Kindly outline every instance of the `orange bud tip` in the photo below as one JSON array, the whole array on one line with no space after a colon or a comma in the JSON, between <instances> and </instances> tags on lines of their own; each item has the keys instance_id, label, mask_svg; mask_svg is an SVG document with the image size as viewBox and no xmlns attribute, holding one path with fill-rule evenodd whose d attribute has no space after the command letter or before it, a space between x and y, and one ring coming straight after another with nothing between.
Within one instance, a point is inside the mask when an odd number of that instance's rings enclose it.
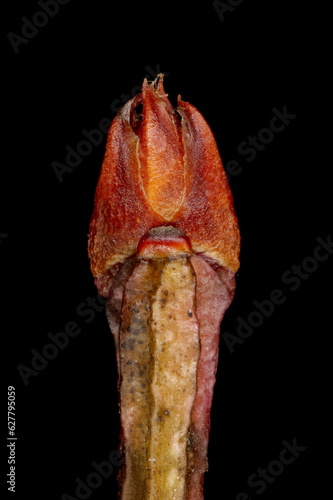
<instances>
[{"instance_id":1,"label":"orange bud tip","mask_svg":"<svg viewBox=\"0 0 333 500\"><path fill-rule=\"evenodd\" d=\"M152 229L143 236L140 241L137 250L137 256L144 259L159 258L171 258L177 255L186 254L190 255L192 253L191 244L188 238L179 230L172 226L160 226Z\"/></svg>"},{"instance_id":2,"label":"orange bud tip","mask_svg":"<svg viewBox=\"0 0 333 500\"><path fill-rule=\"evenodd\" d=\"M153 81L148 81L147 78L144 79L142 89L144 91L146 91L157 92L155 93L161 96L166 97L169 95L165 93L164 86L164 74L160 73L159 73Z\"/></svg>"}]
</instances>

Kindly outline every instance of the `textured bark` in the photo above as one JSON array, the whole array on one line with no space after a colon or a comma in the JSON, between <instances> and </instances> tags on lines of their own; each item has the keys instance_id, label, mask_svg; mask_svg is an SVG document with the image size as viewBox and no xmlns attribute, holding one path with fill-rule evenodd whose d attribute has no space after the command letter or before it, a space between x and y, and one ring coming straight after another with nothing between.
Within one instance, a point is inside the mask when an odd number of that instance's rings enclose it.
<instances>
[{"instance_id":1,"label":"textured bark","mask_svg":"<svg viewBox=\"0 0 333 500\"><path fill-rule=\"evenodd\" d=\"M125 462L120 474L121 500L130 500L141 497L145 500L203 500L203 475L207 468L207 453L210 424L210 411L218 357L219 329L221 319L232 299L234 283L231 272L223 285L217 274L203 258L192 254L186 241L176 229L169 227L162 227L154 230L154 239L145 237L139 247L138 256L125 263L115 279L107 305L107 311L110 327L114 335L118 361L121 427L121 446Z\"/></svg>"},{"instance_id":2,"label":"textured bark","mask_svg":"<svg viewBox=\"0 0 333 500\"><path fill-rule=\"evenodd\" d=\"M208 469L207 453L210 427L210 414L218 360L220 324L227 309L233 298L235 286L234 273L226 271L224 282L221 281L218 275L203 258L195 255L190 259L197 278L196 297L196 314L199 324L200 348L200 354L197 369L197 383L196 394L191 412L190 439L188 454L187 495L183 500L203 500L203 475Z\"/></svg>"}]
</instances>

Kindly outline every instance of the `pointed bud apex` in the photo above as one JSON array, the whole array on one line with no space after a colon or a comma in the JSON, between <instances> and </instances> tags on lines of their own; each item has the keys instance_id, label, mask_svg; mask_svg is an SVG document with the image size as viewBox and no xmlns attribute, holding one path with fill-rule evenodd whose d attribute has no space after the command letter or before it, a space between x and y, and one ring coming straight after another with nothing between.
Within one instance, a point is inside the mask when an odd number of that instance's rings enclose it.
<instances>
[{"instance_id":1,"label":"pointed bud apex","mask_svg":"<svg viewBox=\"0 0 333 500\"><path fill-rule=\"evenodd\" d=\"M136 253L139 241L152 228L168 225L178 228L191 242L193 252L204 254L220 266L236 272L239 265L239 233L237 219L234 211L232 196L212 132L202 116L192 105L179 99L177 110L173 109L163 88L163 75L159 75L153 83L144 82L142 92L126 103L114 119L109 131L105 155L95 198L95 207L91 222L89 238L89 255L97 286L102 282L105 290L106 275L112 274L112 267ZM142 239L139 251L149 244Z\"/></svg>"}]
</instances>

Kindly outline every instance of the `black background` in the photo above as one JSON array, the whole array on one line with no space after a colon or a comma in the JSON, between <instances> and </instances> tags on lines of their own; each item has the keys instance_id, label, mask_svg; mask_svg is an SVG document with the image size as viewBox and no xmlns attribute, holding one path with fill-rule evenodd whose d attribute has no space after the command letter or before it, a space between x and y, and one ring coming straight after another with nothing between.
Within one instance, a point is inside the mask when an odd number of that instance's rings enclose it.
<instances>
[{"instance_id":1,"label":"black background","mask_svg":"<svg viewBox=\"0 0 333 500\"><path fill-rule=\"evenodd\" d=\"M311 493L313 498L320 498L326 460L321 445L326 438L323 426L327 394L321 391L325 376L323 359L329 334L331 301L325 286L332 258L324 262L294 291L281 278L283 273L313 254L319 236L325 240L330 233L328 163L321 162L313 145L320 123L311 117L322 92L312 86L318 75L318 60L312 45L321 12L314 8L306 11L303 2L244 0L221 20L212 2L125 2L118 6L99 0L88 2L70 1L26 44L20 44L17 55L6 36L9 31L21 35L22 15L31 20L40 7L35 1L15 1L8 7L3 39L5 43L3 105L5 109L1 199L0 252L3 335L7 341L1 355L6 366L6 385L16 386L17 416L16 468L17 474L16 497L55 500L65 493L75 496L76 477L84 481L93 470L92 462L105 460L118 443L118 417L114 349L104 312L96 312L92 317L79 315L77 307L96 296L86 251L88 227L106 138L70 173L65 173L60 183L51 165L54 160L65 164L66 146L76 147L83 138L82 131L97 128L101 119L114 117L113 107L133 91L150 72L166 72L165 87L173 104L179 93L201 111L214 132L224 164L237 159L243 171L230 179L242 235L241 267L238 274L236 297L225 317L221 331L236 335L238 315L246 320L255 308L252 301L268 299L273 289L281 289L287 299L241 344L235 345L232 354L221 336L220 360L212 413L212 428L209 452L210 468L205 477L205 500L235 500L242 490L252 499L295 499ZM26 385L17 371L17 365L31 366L32 348L40 352L49 341L47 334L61 332L69 321L75 321L82 331ZM249 476L278 458L285 439L290 443L296 438L298 444L307 448L260 495L246 483ZM269 125L274 109L284 110L297 115L251 162L237 150L240 143ZM115 473L88 497L96 500L117 497ZM4 409L6 389L2 396Z\"/></svg>"}]
</instances>

